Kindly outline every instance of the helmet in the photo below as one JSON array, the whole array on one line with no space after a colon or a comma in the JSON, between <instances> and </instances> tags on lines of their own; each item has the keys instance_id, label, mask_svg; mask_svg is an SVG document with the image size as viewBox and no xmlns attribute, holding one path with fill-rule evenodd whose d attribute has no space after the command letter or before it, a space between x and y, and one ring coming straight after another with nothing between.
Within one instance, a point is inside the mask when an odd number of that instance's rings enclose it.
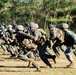
<instances>
[{"instance_id":1,"label":"helmet","mask_svg":"<svg viewBox=\"0 0 76 75\"><path fill-rule=\"evenodd\" d=\"M37 28L39 27L37 23L32 22L30 23L31 27L38 29Z\"/></svg>"},{"instance_id":2,"label":"helmet","mask_svg":"<svg viewBox=\"0 0 76 75\"><path fill-rule=\"evenodd\" d=\"M8 28L12 28L12 25L8 25Z\"/></svg>"},{"instance_id":3,"label":"helmet","mask_svg":"<svg viewBox=\"0 0 76 75\"><path fill-rule=\"evenodd\" d=\"M69 28L69 27L67 23L62 23L61 26L61 28L67 28L65 29Z\"/></svg>"},{"instance_id":4,"label":"helmet","mask_svg":"<svg viewBox=\"0 0 76 75\"><path fill-rule=\"evenodd\" d=\"M11 30L12 30L12 25L8 25L8 29Z\"/></svg>"},{"instance_id":5,"label":"helmet","mask_svg":"<svg viewBox=\"0 0 76 75\"><path fill-rule=\"evenodd\" d=\"M53 24L49 24L48 27L50 28L54 28L54 25Z\"/></svg>"},{"instance_id":6,"label":"helmet","mask_svg":"<svg viewBox=\"0 0 76 75\"><path fill-rule=\"evenodd\" d=\"M23 31L24 29L25 28L21 25L19 25L18 24L17 29Z\"/></svg>"}]
</instances>

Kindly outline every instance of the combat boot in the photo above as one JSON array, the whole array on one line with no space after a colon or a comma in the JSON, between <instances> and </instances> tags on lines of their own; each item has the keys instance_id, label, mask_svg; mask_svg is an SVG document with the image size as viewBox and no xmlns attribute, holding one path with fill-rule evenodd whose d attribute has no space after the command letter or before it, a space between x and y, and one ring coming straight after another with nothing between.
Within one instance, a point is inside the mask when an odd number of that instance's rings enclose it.
<instances>
[{"instance_id":1,"label":"combat boot","mask_svg":"<svg viewBox=\"0 0 76 75\"><path fill-rule=\"evenodd\" d=\"M56 56L54 55L53 54L52 59L56 65Z\"/></svg>"},{"instance_id":2,"label":"combat boot","mask_svg":"<svg viewBox=\"0 0 76 75\"><path fill-rule=\"evenodd\" d=\"M35 72L41 72L41 70L39 66Z\"/></svg>"},{"instance_id":3,"label":"combat boot","mask_svg":"<svg viewBox=\"0 0 76 75\"><path fill-rule=\"evenodd\" d=\"M68 67L74 67L74 62L72 62L68 65L66 66Z\"/></svg>"}]
</instances>

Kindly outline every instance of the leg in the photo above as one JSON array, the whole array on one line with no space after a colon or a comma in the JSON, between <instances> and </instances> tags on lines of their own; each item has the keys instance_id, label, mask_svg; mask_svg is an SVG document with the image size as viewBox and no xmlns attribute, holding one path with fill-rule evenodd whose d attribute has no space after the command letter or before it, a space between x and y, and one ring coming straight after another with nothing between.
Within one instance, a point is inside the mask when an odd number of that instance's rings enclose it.
<instances>
[{"instance_id":1,"label":"leg","mask_svg":"<svg viewBox=\"0 0 76 75\"><path fill-rule=\"evenodd\" d=\"M37 70L35 71L41 72L41 69L36 62L37 61L33 61L32 64Z\"/></svg>"},{"instance_id":2,"label":"leg","mask_svg":"<svg viewBox=\"0 0 76 75\"><path fill-rule=\"evenodd\" d=\"M56 57L55 55L51 55L45 54L46 57L50 59L51 58L54 62L56 65L56 59L55 61Z\"/></svg>"},{"instance_id":3,"label":"leg","mask_svg":"<svg viewBox=\"0 0 76 75\"><path fill-rule=\"evenodd\" d=\"M55 56L47 46L47 50L46 48L48 54L45 54L47 58L49 58L53 59L53 60L56 65L56 59L55 61L56 57L56 54Z\"/></svg>"},{"instance_id":4,"label":"leg","mask_svg":"<svg viewBox=\"0 0 76 75\"><path fill-rule=\"evenodd\" d=\"M71 48L73 48L73 52L76 57L76 45L72 45L74 46Z\"/></svg>"},{"instance_id":5,"label":"leg","mask_svg":"<svg viewBox=\"0 0 76 75\"><path fill-rule=\"evenodd\" d=\"M2 49L4 50L3 54L5 54L7 52L7 48L6 45L1 44Z\"/></svg>"},{"instance_id":6,"label":"leg","mask_svg":"<svg viewBox=\"0 0 76 75\"><path fill-rule=\"evenodd\" d=\"M23 54L22 52L19 56L19 59L26 61L28 61L29 62L28 67L32 64L37 70L39 72L41 72L41 70L37 63L35 61L33 57L33 54L31 53L23 55Z\"/></svg>"},{"instance_id":7,"label":"leg","mask_svg":"<svg viewBox=\"0 0 76 75\"><path fill-rule=\"evenodd\" d=\"M75 57L76 55L76 50L72 52L74 53Z\"/></svg>"},{"instance_id":8,"label":"leg","mask_svg":"<svg viewBox=\"0 0 76 75\"><path fill-rule=\"evenodd\" d=\"M32 60L33 58L33 61L35 57L34 56L33 52L30 51L27 56L30 57L28 58ZM30 67L32 63L33 62L29 60L28 68L29 67Z\"/></svg>"},{"instance_id":9,"label":"leg","mask_svg":"<svg viewBox=\"0 0 76 75\"><path fill-rule=\"evenodd\" d=\"M67 48L64 52L66 56L67 60L68 59L70 63L67 67L75 65L74 64L74 62L71 54L72 50L72 47L71 46L67 47Z\"/></svg>"},{"instance_id":10,"label":"leg","mask_svg":"<svg viewBox=\"0 0 76 75\"><path fill-rule=\"evenodd\" d=\"M41 55L40 57L43 62L48 66L51 68L52 68L52 66L48 60L47 56L45 55Z\"/></svg>"},{"instance_id":11,"label":"leg","mask_svg":"<svg viewBox=\"0 0 76 75\"><path fill-rule=\"evenodd\" d=\"M58 45L58 43L56 41L53 46L53 50L55 54L56 54L59 58L60 54L57 49Z\"/></svg>"},{"instance_id":12,"label":"leg","mask_svg":"<svg viewBox=\"0 0 76 75\"><path fill-rule=\"evenodd\" d=\"M15 49L13 49L12 45L8 45L8 51L10 52L11 56L11 57L16 56L15 53Z\"/></svg>"}]
</instances>

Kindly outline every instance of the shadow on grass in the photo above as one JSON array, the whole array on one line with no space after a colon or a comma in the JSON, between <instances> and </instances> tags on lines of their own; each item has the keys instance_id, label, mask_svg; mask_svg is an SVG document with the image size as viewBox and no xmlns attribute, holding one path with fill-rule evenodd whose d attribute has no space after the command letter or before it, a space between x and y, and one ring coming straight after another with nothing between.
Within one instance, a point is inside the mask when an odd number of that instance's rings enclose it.
<instances>
[{"instance_id":1,"label":"shadow on grass","mask_svg":"<svg viewBox=\"0 0 76 75\"><path fill-rule=\"evenodd\" d=\"M24 66L6 66L0 65L0 72L29 72L33 71L29 69L34 69L34 67L30 66L32 67ZM33 72L35 72L34 70ZM14 69L13 70L13 68L14 68Z\"/></svg>"},{"instance_id":2,"label":"shadow on grass","mask_svg":"<svg viewBox=\"0 0 76 75\"><path fill-rule=\"evenodd\" d=\"M29 70L0 70L0 72L32 72Z\"/></svg>"},{"instance_id":3,"label":"shadow on grass","mask_svg":"<svg viewBox=\"0 0 76 75\"><path fill-rule=\"evenodd\" d=\"M0 65L0 68L29 68L28 66L6 66ZM35 67L30 67L30 68L34 68Z\"/></svg>"},{"instance_id":4,"label":"shadow on grass","mask_svg":"<svg viewBox=\"0 0 76 75\"><path fill-rule=\"evenodd\" d=\"M27 66L6 66L0 65L0 68L36 68L32 66L29 67ZM56 68L65 68L65 69L69 67L53 67L53 69ZM48 67L40 66L40 68L50 68ZM51 69L52 69L52 68L51 67Z\"/></svg>"},{"instance_id":5,"label":"shadow on grass","mask_svg":"<svg viewBox=\"0 0 76 75\"><path fill-rule=\"evenodd\" d=\"M0 68L36 68L33 66L29 66L31 67L25 66L6 66L0 65ZM40 66L40 68L46 68L44 66Z\"/></svg>"},{"instance_id":6,"label":"shadow on grass","mask_svg":"<svg viewBox=\"0 0 76 75\"><path fill-rule=\"evenodd\" d=\"M6 66L0 65L0 69L1 67L0 72L31 72L33 71L29 69L34 69L34 67L30 66L32 67L24 66ZM48 69L59 69L63 68L64 69L69 69L66 67L55 67L51 68ZM42 65L41 68L44 68ZM22 68L24 69L19 69ZM34 70L33 72L35 72ZM12 69L13 68L15 69Z\"/></svg>"}]
</instances>

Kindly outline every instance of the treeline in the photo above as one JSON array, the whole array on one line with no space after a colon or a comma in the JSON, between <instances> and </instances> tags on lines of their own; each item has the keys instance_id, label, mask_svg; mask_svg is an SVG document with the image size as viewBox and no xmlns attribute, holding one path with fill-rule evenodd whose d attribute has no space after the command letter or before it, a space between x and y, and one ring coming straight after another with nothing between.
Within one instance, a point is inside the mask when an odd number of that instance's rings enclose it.
<instances>
[{"instance_id":1,"label":"treeline","mask_svg":"<svg viewBox=\"0 0 76 75\"><path fill-rule=\"evenodd\" d=\"M41 27L46 28L48 23L50 22L51 24L51 22L55 24L63 22L73 23L75 27L76 21L76 0L0 0L0 22L5 22L7 24L11 23L9 24L11 24L13 19L14 19L18 22L16 23L23 24L24 24L24 19L26 19L29 24L31 21L37 22L40 26Z\"/></svg>"}]
</instances>

